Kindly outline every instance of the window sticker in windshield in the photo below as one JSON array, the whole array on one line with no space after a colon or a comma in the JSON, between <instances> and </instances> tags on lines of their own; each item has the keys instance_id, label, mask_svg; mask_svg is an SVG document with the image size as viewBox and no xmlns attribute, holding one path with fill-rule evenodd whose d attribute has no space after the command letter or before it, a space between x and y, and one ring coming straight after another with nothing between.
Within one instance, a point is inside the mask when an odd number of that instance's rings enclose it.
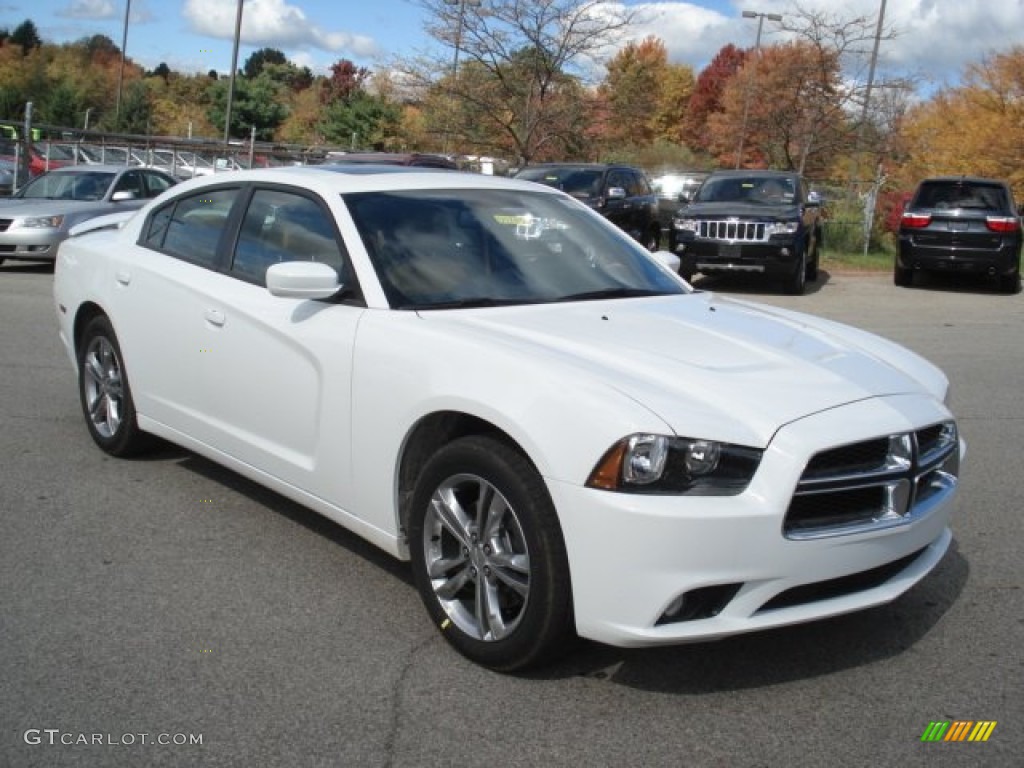
<instances>
[{"instance_id":1,"label":"window sticker in windshield","mask_svg":"<svg viewBox=\"0 0 1024 768\"><path fill-rule=\"evenodd\" d=\"M515 238L522 240L529 240L541 238L546 230L568 230L570 226L560 219L537 217L530 213L522 214L497 214L493 216L495 222L503 226L515 227Z\"/></svg>"}]
</instances>

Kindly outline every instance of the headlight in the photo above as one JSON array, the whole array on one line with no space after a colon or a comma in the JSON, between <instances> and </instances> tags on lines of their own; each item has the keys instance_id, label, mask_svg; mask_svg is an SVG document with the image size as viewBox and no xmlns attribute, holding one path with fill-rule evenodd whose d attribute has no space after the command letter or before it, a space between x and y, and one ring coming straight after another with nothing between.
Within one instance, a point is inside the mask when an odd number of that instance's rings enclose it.
<instances>
[{"instance_id":1,"label":"headlight","mask_svg":"<svg viewBox=\"0 0 1024 768\"><path fill-rule=\"evenodd\" d=\"M799 221L780 221L766 225L766 236L795 234L799 227Z\"/></svg>"},{"instance_id":2,"label":"headlight","mask_svg":"<svg viewBox=\"0 0 1024 768\"><path fill-rule=\"evenodd\" d=\"M673 218L673 227L677 230L684 231L697 232L699 228L699 224L698 220L690 218Z\"/></svg>"},{"instance_id":3,"label":"headlight","mask_svg":"<svg viewBox=\"0 0 1024 768\"><path fill-rule=\"evenodd\" d=\"M734 495L741 493L749 484L760 462L762 450L709 440L648 434L635 434L622 439L610 448L593 469L587 481L588 487L621 492L656 494Z\"/></svg>"},{"instance_id":4,"label":"headlight","mask_svg":"<svg viewBox=\"0 0 1024 768\"><path fill-rule=\"evenodd\" d=\"M21 226L27 228L58 228L62 225L64 218L63 214L54 216L25 218L21 222Z\"/></svg>"}]
</instances>

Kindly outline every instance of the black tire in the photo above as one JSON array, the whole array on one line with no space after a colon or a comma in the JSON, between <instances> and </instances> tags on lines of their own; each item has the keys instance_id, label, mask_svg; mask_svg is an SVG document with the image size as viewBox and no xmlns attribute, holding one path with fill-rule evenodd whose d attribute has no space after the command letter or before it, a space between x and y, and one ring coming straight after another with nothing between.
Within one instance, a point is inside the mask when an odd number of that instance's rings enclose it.
<instances>
[{"instance_id":1,"label":"black tire","mask_svg":"<svg viewBox=\"0 0 1024 768\"><path fill-rule=\"evenodd\" d=\"M1020 289L1020 275L1019 268L1007 275L1003 275L998 278L998 288L1001 293L1012 295L1017 293Z\"/></svg>"},{"instance_id":2,"label":"black tire","mask_svg":"<svg viewBox=\"0 0 1024 768\"><path fill-rule=\"evenodd\" d=\"M818 280L822 245L822 234L820 230L816 233L812 259L807 263L806 280L810 282Z\"/></svg>"},{"instance_id":3,"label":"black tire","mask_svg":"<svg viewBox=\"0 0 1024 768\"><path fill-rule=\"evenodd\" d=\"M540 474L522 454L504 442L488 436L468 436L443 447L427 463L416 482L408 528L411 559L415 581L429 615L448 642L468 659L499 672L516 672L548 662L564 650L574 635L570 579L564 542L552 502Z\"/></svg>"},{"instance_id":4,"label":"black tire","mask_svg":"<svg viewBox=\"0 0 1024 768\"><path fill-rule=\"evenodd\" d=\"M895 285L902 287L912 287L913 283L913 273L912 269L902 268L898 264L894 266L893 279Z\"/></svg>"},{"instance_id":5,"label":"black tire","mask_svg":"<svg viewBox=\"0 0 1024 768\"><path fill-rule=\"evenodd\" d=\"M84 331L78 351L79 390L81 406L89 433L98 446L108 454L119 457L134 456L151 446L151 437L139 429L133 400L120 348L115 334L107 317L98 316L89 321Z\"/></svg>"},{"instance_id":6,"label":"black tire","mask_svg":"<svg viewBox=\"0 0 1024 768\"><path fill-rule=\"evenodd\" d=\"M790 295L801 295L805 292L807 277L807 259L806 250L802 249L800 255L794 268L790 275L786 277L784 284L784 292Z\"/></svg>"}]
</instances>

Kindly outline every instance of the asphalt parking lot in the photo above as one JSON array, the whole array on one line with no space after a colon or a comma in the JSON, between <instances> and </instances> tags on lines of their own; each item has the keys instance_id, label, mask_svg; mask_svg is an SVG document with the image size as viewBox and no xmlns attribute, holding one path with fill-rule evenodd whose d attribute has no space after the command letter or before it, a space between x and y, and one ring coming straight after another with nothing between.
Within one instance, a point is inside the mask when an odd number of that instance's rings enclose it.
<instances>
[{"instance_id":1,"label":"asphalt parking lot","mask_svg":"<svg viewBox=\"0 0 1024 768\"><path fill-rule=\"evenodd\" d=\"M583 643L567 661L527 677L505 677L477 668L451 651L428 621L406 567L318 516L190 453L170 448L139 461L110 460L93 445L81 420L72 370L57 341L49 268L9 262L0 267L0 392L0 766L754 766L1019 766L1024 752L1024 595L1021 591L1024 502L1015 483L1024 476L1024 294L1001 296L984 283L935 282L916 290L896 289L889 275L827 274L801 298L765 293L758 283L698 280L698 286L853 323L901 342L942 366L953 383L953 405L969 447L954 524L955 544L934 573L890 606L831 620L708 644L653 650L624 650ZM987 743L920 741L931 721L997 721Z\"/></svg>"}]
</instances>

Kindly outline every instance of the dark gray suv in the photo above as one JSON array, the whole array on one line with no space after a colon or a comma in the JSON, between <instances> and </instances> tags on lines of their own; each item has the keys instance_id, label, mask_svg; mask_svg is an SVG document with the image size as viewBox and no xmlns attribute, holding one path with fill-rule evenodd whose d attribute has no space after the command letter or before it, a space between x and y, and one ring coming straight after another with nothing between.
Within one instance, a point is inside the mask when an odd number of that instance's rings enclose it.
<instances>
[{"instance_id":1,"label":"dark gray suv","mask_svg":"<svg viewBox=\"0 0 1024 768\"><path fill-rule=\"evenodd\" d=\"M643 170L624 165L580 163L553 163L526 167L517 173L515 178L538 182L561 190L581 200L614 223L651 251L657 250L660 244L661 234L657 197Z\"/></svg>"},{"instance_id":2,"label":"dark gray suv","mask_svg":"<svg viewBox=\"0 0 1024 768\"><path fill-rule=\"evenodd\" d=\"M999 290L1004 293L1015 293L1019 290L1022 239L1021 220L1009 186L1000 180L962 176L929 178L922 181L902 214L899 232L899 247L894 267L895 285L910 287L917 273L939 272L988 275L996 279Z\"/></svg>"}]
</instances>

